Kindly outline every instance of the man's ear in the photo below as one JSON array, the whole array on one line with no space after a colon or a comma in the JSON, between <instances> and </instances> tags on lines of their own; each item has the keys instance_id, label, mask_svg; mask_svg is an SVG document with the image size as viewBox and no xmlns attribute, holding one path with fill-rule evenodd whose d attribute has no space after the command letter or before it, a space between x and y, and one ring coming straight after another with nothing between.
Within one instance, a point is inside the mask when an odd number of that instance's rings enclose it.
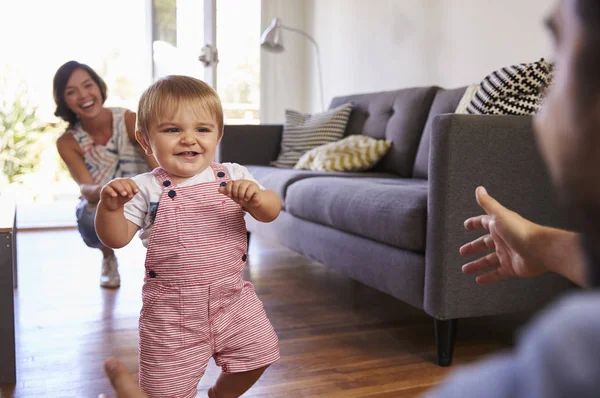
<instances>
[{"instance_id":1,"label":"man's ear","mask_svg":"<svg viewBox=\"0 0 600 398\"><path fill-rule=\"evenodd\" d=\"M136 130L135 135L136 139L140 145L141 145L144 150L144 151L147 156L151 156L153 154L152 149L145 137L141 132L140 130Z\"/></svg>"}]
</instances>

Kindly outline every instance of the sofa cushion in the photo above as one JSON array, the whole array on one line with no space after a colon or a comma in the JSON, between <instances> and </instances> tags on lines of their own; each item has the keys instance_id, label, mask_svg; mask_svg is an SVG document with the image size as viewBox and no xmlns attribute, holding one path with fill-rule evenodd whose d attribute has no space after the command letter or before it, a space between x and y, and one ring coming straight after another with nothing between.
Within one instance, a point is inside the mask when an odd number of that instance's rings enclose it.
<instances>
[{"instance_id":1,"label":"sofa cushion","mask_svg":"<svg viewBox=\"0 0 600 398\"><path fill-rule=\"evenodd\" d=\"M385 92L336 97L331 102L330 109L349 102L354 105L346 131L346 135L361 134L378 139L385 139L393 142L392 148L379 164L375 167L375 171L396 173L403 177L411 177L418 146L437 87L421 87Z\"/></svg>"},{"instance_id":2,"label":"sofa cushion","mask_svg":"<svg viewBox=\"0 0 600 398\"><path fill-rule=\"evenodd\" d=\"M387 153L391 145L391 141L379 140L363 135L351 135L341 140L317 147L305 153L294 167L294 169L305 169L317 171L362 171L372 169Z\"/></svg>"},{"instance_id":3,"label":"sofa cushion","mask_svg":"<svg viewBox=\"0 0 600 398\"><path fill-rule=\"evenodd\" d=\"M369 178L397 179L397 175L390 173L366 172L318 172L306 170L285 169L267 166L253 166L246 166L255 179L264 187L268 189L274 190L285 204L286 192L288 187L293 183L307 178L318 177L329 177L333 176L340 177Z\"/></svg>"},{"instance_id":4,"label":"sofa cushion","mask_svg":"<svg viewBox=\"0 0 600 398\"><path fill-rule=\"evenodd\" d=\"M428 178L428 171L429 153L431 136L431 132L433 125L433 121L438 114L454 113L467 87L460 88L447 90L442 88L438 90L432 104L417 153L414 168L413 177L420 178Z\"/></svg>"},{"instance_id":5,"label":"sofa cushion","mask_svg":"<svg viewBox=\"0 0 600 398\"><path fill-rule=\"evenodd\" d=\"M317 114L306 114L291 110L286 110L286 123L283 130L281 144L281 148L277 160L270 163L273 166L284 168L293 168L296 163L305 152L322 145L336 141L342 138L344 134L352 108L352 104L345 104L336 108Z\"/></svg>"},{"instance_id":6,"label":"sofa cushion","mask_svg":"<svg viewBox=\"0 0 600 398\"><path fill-rule=\"evenodd\" d=\"M384 179L332 178L324 177L299 181L289 186L286 198L286 211L299 218L325 225L396 247L417 252L425 252L425 240L428 184L426 180L406 179Z\"/></svg>"}]
</instances>

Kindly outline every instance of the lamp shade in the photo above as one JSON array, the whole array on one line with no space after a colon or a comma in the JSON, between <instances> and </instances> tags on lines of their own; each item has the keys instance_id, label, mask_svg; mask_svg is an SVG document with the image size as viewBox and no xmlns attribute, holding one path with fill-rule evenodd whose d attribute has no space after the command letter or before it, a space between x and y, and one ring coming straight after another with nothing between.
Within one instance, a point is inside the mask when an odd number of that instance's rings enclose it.
<instances>
[{"instance_id":1,"label":"lamp shade","mask_svg":"<svg viewBox=\"0 0 600 398\"><path fill-rule=\"evenodd\" d=\"M269 27L264 31L261 37L261 47L266 50L272 52L279 53L284 51L282 32L281 24L279 18L274 18L271 23Z\"/></svg>"}]
</instances>

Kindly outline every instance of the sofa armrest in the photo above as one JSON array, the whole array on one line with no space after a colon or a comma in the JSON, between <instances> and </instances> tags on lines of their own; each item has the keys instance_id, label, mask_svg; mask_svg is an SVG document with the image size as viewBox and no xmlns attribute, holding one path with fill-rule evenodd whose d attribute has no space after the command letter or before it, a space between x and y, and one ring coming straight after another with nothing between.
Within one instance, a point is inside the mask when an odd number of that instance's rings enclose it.
<instances>
[{"instance_id":1,"label":"sofa armrest","mask_svg":"<svg viewBox=\"0 0 600 398\"><path fill-rule=\"evenodd\" d=\"M283 125L224 125L224 134L217 151L217 162L233 162L245 165L269 165L269 162L276 159L280 151L281 137L283 129Z\"/></svg>"},{"instance_id":2,"label":"sofa armrest","mask_svg":"<svg viewBox=\"0 0 600 398\"><path fill-rule=\"evenodd\" d=\"M514 312L539 308L572 284L558 275L548 274L535 278L508 280L489 285L477 285L472 276L461 273L461 265L473 259L465 259L459 253L460 246L483 234L481 231L465 231L463 224L468 217L482 214L483 210L475 202L475 188L480 185L485 186L489 193L508 208L537 223L558 227L566 227L566 218L560 210L547 172L536 145L531 116L454 115L439 115L435 120L432 132L429 166L428 216L426 246L426 268L424 296L424 307L426 312L438 319L451 319Z\"/></svg>"}]
</instances>

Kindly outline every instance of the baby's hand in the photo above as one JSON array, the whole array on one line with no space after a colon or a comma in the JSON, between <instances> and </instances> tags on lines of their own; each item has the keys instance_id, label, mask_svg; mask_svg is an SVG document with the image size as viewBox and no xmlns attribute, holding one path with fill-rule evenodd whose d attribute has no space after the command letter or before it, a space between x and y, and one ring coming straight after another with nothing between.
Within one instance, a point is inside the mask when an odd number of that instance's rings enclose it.
<instances>
[{"instance_id":1,"label":"baby's hand","mask_svg":"<svg viewBox=\"0 0 600 398\"><path fill-rule=\"evenodd\" d=\"M219 192L231 198L242 207L247 208L255 208L260 206L262 202L262 192L259 186L255 182L248 180L236 180L234 181L228 181L226 185L219 188Z\"/></svg>"},{"instance_id":2,"label":"baby's hand","mask_svg":"<svg viewBox=\"0 0 600 398\"><path fill-rule=\"evenodd\" d=\"M139 191L138 187L132 179L128 178L118 178L111 181L102 188L100 195L100 204L110 211L115 211L123 207L123 205L132 199L135 194Z\"/></svg>"}]
</instances>

